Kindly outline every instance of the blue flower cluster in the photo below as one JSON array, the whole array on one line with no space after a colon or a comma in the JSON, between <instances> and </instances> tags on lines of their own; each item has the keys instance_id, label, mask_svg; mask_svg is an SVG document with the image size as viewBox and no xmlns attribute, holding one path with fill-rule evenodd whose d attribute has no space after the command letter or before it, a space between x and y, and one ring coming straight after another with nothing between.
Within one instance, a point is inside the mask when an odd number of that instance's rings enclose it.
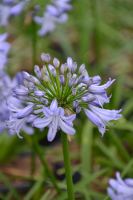
<instances>
[{"instance_id":1,"label":"blue flower cluster","mask_svg":"<svg viewBox=\"0 0 133 200\"><path fill-rule=\"evenodd\" d=\"M103 105L106 101L108 104L110 99L107 95L105 89L109 87L115 80L110 80L105 84L99 86L101 79L99 76L89 77L84 64L80 66L78 71L76 74L77 68L77 63L73 62L72 58L68 57L67 59L67 63L60 65L60 61L56 58L53 59L53 66L47 63L50 61L50 55L42 53L41 57L45 64L41 69L35 64L34 70L37 78L33 76L28 74L27 72L23 72L24 81L23 82L24 85L21 85L17 88L14 91L16 98L24 102L28 105L23 109L18 109L13 105L7 105L13 113L16 113L12 115L15 116L14 121L12 118L7 121L8 128L14 128L20 138L22 138L19 134L19 130L24 122L32 124L32 128L34 126L40 128L49 127L48 138L49 142L53 140L56 134L57 130L61 128L66 134L71 135L75 133L72 122L75 118L77 113L83 110L87 117L91 122L97 126L102 135L105 133L106 127L110 125L109 120L117 120L123 115L119 114L122 110L111 110L103 109ZM61 75L58 75L60 71Z\"/></svg>"},{"instance_id":2,"label":"blue flower cluster","mask_svg":"<svg viewBox=\"0 0 133 200\"><path fill-rule=\"evenodd\" d=\"M42 25L41 29L37 32L39 36L43 36L54 31L56 27L57 24L63 23L67 21L68 17L69 16L65 13L64 12L72 9L72 6L69 4L70 0L52 0L53 5L47 5L46 8L46 12L45 10L42 17L36 16L34 16L34 20L37 24Z\"/></svg>"}]
</instances>

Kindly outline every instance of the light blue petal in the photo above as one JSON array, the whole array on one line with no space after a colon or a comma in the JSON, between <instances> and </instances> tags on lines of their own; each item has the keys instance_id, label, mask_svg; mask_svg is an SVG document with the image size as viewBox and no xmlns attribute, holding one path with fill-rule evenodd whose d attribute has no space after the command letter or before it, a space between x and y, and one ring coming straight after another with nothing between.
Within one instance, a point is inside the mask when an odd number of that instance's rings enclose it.
<instances>
[{"instance_id":1,"label":"light blue petal","mask_svg":"<svg viewBox=\"0 0 133 200\"><path fill-rule=\"evenodd\" d=\"M133 179L131 178L127 178L123 180L125 181L124 182L129 186L133 188Z\"/></svg>"},{"instance_id":2,"label":"light blue petal","mask_svg":"<svg viewBox=\"0 0 133 200\"><path fill-rule=\"evenodd\" d=\"M63 132L65 132L67 134L71 135L75 134L76 130L75 132L75 129L70 126L66 123L60 118L59 119L59 125Z\"/></svg>"},{"instance_id":3,"label":"light blue petal","mask_svg":"<svg viewBox=\"0 0 133 200\"><path fill-rule=\"evenodd\" d=\"M69 116L61 116L62 119L67 122L71 122L76 118L76 114L73 114Z\"/></svg>"},{"instance_id":4,"label":"light blue petal","mask_svg":"<svg viewBox=\"0 0 133 200\"><path fill-rule=\"evenodd\" d=\"M36 105L34 104L30 104L32 105L29 105L20 111L17 116L18 119L21 119L29 115L34 109Z\"/></svg>"},{"instance_id":5,"label":"light blue petal","mask_svg":"<svg viewBox=\"0 0 133 200\"><path fill-rule=\"evenodd\" d=\"M119 197L117 196L112 188L108 187L107 190L108 195L109 195L112 200L122 200L121 197Z\"/></svg>"},{"instance_id":6,"label":"light blue petal","mask_svg":"<svg viewBox=\"0 0 133 200\"><path fill-rule=\"evenodd\" d=\"M59 118L58 116L54 116L53 119L53 120L50 126L47 137L47 138L50 143L55 137L57 130L57 129Z\"/></svg>"},{"instance_id":7,"label":"light blue petal","mask_svg":"<svg viewBox=\"0 0 133 200\"><path fill-rule=\"evenodd\" d=\"M110 110L101 108L91 105L89 105L89 107L91 110L93 112L103 121L107 122L111 120L117 120L123 116L121 114L117 114L123 110L119 109L121 110Z\"/></svg>"},{"instance_id":8,"label":"light blue petal","mask_svg":"<svg viewBox=\"0 0 133 200\"><path fill-rule=\"evenodd\" d=\"M54 114L49 108L45 107L42 108L44 116L46 117L50 117L54 115Z\"/></svg>"},{"instance_id":9,"label":"light blue petal","mask_svg":"<svg viewBox=\"0 0 133 200\"><path fill-rule=\"evenodd\" d=\"M58 104L56 98L52 101L52 102L50 106L50 110L53 112L55 112L56 108L57 110Z\"/></svg>"},{"instance_id":10,"label":"light blue petal","mask_svg":"<svg viewBox=\"0 0 133 200\"><path fill-rule=\"evenodd\" d=\"M38 24L42 24L43 21L43 17L35 16L34 17L34 22Z\"/></svg>"},{"instance_id":11,"label":"light blue petal","mask_svg":"<svg viewBox=\"0 0 133 200\"><path fill-rule=\"evenodd\" d=\"M30 114L26 120L26 123L31 123L36 119L38 118L38 115L36 115Z\"/></svg>"},{"instance_id":12,"label":"light blue petal","mask_svg":"<svg viewBox=\"0 0 133 200\"><path fill-rule=\"evenodd\" d=\"M100 133L101 131L102 137L105 132L105 126L100 118L95 114L91 111L87 109L83 109L83 110L85 113L87 117L94 125L98 126L99 131Z\"/></svg>"},{"instance_id":13,"label":"light blue petal","mask_svg":"<svg viewBox=\"0 0 133 200\"><path fill-rule=\"evenodd\" d=\"M17 16L18 15L23 11L25 3L23 2L21 2L11 8L10 11L10 15L13 16Z\"/></svg>"},{"instance_id":14,"label":"light blue petal","mask_svg":"<svg viewBox=\"0 0 133 200\"><path fill-rule=\"evenodd\" d=\"M19 135L20 128L21 128L27 117L26 117L22 119L17 119L15 125L15 130L19 138L22 139L23 137Z\"/></svg>"},{"instance_id":15,"label":"light blue petal","mask_svg":"<svg viewBox=\"0 0 133 200\"><path fill-rule=\"evenodd\" d=\"M45 94L45 92L41 91L35 91L34 94L35 96L40 97L44 96Z\"/></svg>"},{"instance_id":16,"label":"light blue petal","mask_svg":"<svg viewBox=\"0 0 133 200\"><path fill-rule=\"evenodd\" d=\"M38 128L43 128L49 125L53 119L53 116L52 116L48 118L45 118L47 117L35 119L33 123L34 126Z\"/></svg>"},{"instance_id":17,"label":"light blue petal","mask_svg":"<svg viewBox=\"0 0 133 200\"><path fill-rule=\"evenodd\" d=\"M92 84L99 85L101 81L101 77L97 75L98 76L94 76L92 79Z\"/></svg>"},{"instance_id":18,"label":"light blue petal","mask_svg":"<svg viewBox=\"0 0 133 200\"><path fill-rule=\"evenodd\" d=\"M55 110L54 115L63 116L64 116L64 109L61 107L59 107Z\"/></svg>"},{"instance_id":19,"label":"light blue petal","mask_svg":"<svg viewBox=\"0 0 133 200\"><path fill-rule=\"evenodd\" d=\"M23 96L24 95L25 96L31 93L30 92L28 89L15 89L14 91L16 95L22 95Z\"/></svg>"},{"instance_id":20,"label":"light blue petal","mask_svg":"<svg viewBox=\"0 0 133 200\"><path fill-rule=\"evenodd\" d=\"M42 112L42 108L36 110L34 110L34 114L38 114Z\"/></svg>"}]
</instances>

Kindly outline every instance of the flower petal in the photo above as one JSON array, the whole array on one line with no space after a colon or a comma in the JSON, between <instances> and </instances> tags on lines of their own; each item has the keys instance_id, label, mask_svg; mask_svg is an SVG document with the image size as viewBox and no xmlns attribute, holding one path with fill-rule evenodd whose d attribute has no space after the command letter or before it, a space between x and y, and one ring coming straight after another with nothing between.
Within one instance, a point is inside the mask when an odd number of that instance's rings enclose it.
<instances>
[{"instance_id":1,"label":"flower petal","mask_svg":"<svg viewBox=\"0 0 133 200\"><path fill-rule=\"evenodd\" d=\"M49 125L53 119L53 116L52 116L48 118L46 117L42 118L38 118L34 120L33 125L38 128L43 128Z\"/></svg>"},{"instance_id":2,"label":"flower petal","mask_svg":"<svg viewBox=\"0 0 133 200\"><path fill-rule=\"evenodd\" d=\"M27 116L32 112L36 105L34 104L30 104L32 105L29 105L20 111L17 116L18 119L21 119Z\"/></svg>"},{"instance_id":3,"label":"flower petal","mask_svg":"<svg viewBox=\"0 0 133 200\"><path fill-rule=\"evenodd\" d=\"M100 118L95 114L91 111L87 109L83 109L83 110L85 113L87 117L94 125L98 126L99 131L100 133L101 131L102 137L105 132L105 126Z\"/></svg>"},{"instance_id":4,"label":"flower petal","mask_svg":"<svg viewBox=\"0 0 133 200\"><path fill-rule=\"evenodd\" d=\"M57 109L58 105L56 98L52 101L52 102L50 106L50 110L53 112Z\"/></svg>"},{"instance_id":5,"label":"flower petal","mask_svg":"<svg viewBox=\"0 0 133 200\"><path fill-rule=\"evenodd\" d=\"M50 108L44 107L42 108L44 116L46 117L50 117L55 114L49 109Z\"/></svg>"},{"instance_id":6,"label":"flower petal","mask_svg":"<svg viewBox=\"0 0 133 200\"><path fill-rule=\"evenodd\" d=\"M54 116L53 119L53 120L50 126L47 137L47 138L50 143L55 137L57 130L57 129L59 118L58 116Z\"/></svg>"},{"instance_id":7,"label":"flower petal","mask_svg":"<svg viewBox=\"0 0 133 200\"><path fill-rule=\"evenodd\" d=\"M64 132L67 134L71 135L75 134L76 130L75 132L75 129L70 126L66 123L60 118L59 119L59 125L60 127L63 131Z\"/></svg>"},{"instance_id":8,"label":"flower petal","mask_svg":"<svg viewBox=\"0 0 133 200\"><path fill-rule=\"evenodd\" d=\"M121 108L120 110L113 110L103 109L89 104L89 107L91 110L93 112L102 120L106 122L110 121L111 120L117 120L122 117L122 115L117 113L121 112Z\"/></svg>"},{"instance_id":9,"label":"flower petal","mask_svg":"<svg viewBox=\"0 0 133 200\"><path fill-rule=\"evenodd\" d=\"M20 128L21 128L27 117L21 119L17 119L15 125L15 130L19 138L22 139L23 137L19 135Z\"/></svg>"},{"instance_id":10,"label":"flower petal","mask_svg":"<svg viewBox=\"0 0 133 200\"><path fill-rule=\"evenodd\" d=\"M69 116L61 116L62 119L67 122L71 122L76 118L76 114L73 114Z\"/></svg>"},{"instance_id":11,"label":"flower petal","mask_svg":"<svg viewBox=\"0 0 133 200\"><path fill-rule=\"evenodd\" d=\"M61 107L59 107L55 110L54 115L63 116L64 116L64 109Z\"/></svg>"}]
</instances>

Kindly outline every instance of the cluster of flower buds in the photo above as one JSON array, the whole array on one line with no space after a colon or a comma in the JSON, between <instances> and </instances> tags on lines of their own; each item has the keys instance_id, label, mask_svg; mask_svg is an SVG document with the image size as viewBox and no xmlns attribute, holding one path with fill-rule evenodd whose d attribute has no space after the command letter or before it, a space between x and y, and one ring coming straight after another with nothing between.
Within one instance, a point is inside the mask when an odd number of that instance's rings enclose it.
<instances>
[{"instance_id":1,"label":"cluster of flower buds","mask_svg":"<svg viewBox=\"0 0 133 200\"><path fill-rule=\"evenodd\" d=\"M107 188L107 192L111 199L114 200L132 200L133 198L133 179L131 178L127 178L123 180L122 180L119 172L116 172L116 176L117 180L116 180L112 178L109 181L109 183L111 187L109 187Z\"/></svg>"},{"instance_id":2,"label":"cluster of flower buds","mask_svg":"<svg viewBox=\"0 0 133 200\"><path fill-rule=\"evenodd\" d=\"M57 24L64 23L67 21L68 17L68 15L63 11L67 11L72 9L72 6L69 4L70 0L52 0L52 3L54 4L50 5L51 4L46 5L46 11L44 11L43 16L43 17L38 16L34 16L34 20L37 24L42 25L41 29L37 32L39 36L43 36L54 31L57 25Z\"/></svg>"},{"instance_id":3,"label":"cluster of flower buds","mask_svg":"<svg viewBox=\"0 0 133 200\"><path fill-rule=\"evenodd\" d=\"M22 85L18 88L14 90L15 95L18 99L26 102L27 106L22 110L17 113L17 118L32 124L34 126L40 128L44 128L45 126L49 126L48 140L51 141L54 139L57 129L61 128L64 132L70 135L75 133L72 122L75 118L77 113L78 113L83 109L84 112L89 120L99 128L99 130L103 135L105 131L105 127L108 126L110 120L115 120L119 119L123 115L118 114L121 110L116 111L103 109L104 102L109 103L110 98L108 98L105 89L111 85L115 81L110 79L106 84L99 86L101 79L99 76L89 77L84 64L81 65L77 71L77 63L73 62L72 58L68 57L67 59L67 63L60 65L60 61L56 58L53 59L53 66L50 64L48 64L51 58L49 54L41 53L41 59L46 63L40 70L39 66L35 65L34 69L36 77L30 75L26 72L23 72L23 76L24 80ZM15 108L13 112L16 112ZM9 122L10 125L10 119Z\"/></svg>"}]
</instances>

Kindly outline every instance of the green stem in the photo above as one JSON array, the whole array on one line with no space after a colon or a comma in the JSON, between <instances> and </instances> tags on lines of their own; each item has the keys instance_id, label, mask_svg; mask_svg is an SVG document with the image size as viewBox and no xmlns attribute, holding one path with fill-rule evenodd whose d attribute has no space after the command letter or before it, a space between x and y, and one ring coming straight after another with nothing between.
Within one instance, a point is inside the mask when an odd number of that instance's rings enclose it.
<instances>
[{"instance_id":1,"label":"green stem","mask_svg":"<svg viewBox=\"0 0 133 200\"><path fill-rule=\"evenodd\" d=\"M38 141L36 137L36 134L33 134L33 140L35 148L42 163L47 173L51 179L52 182L58 193L61 193L61 191L56 182L56 180L54 176L49 168L45 159L43 155L43 152L42 152L40 147L38 143Z\"/></svg>"},{"instance_id":2,"label":"green stem","mask_svg":"<svg viewBox=\"0 0 133 200\"><path fill-rule=\"evenodd\" d=\"M36 28L36 24L33 20L32 22L32 49L33 53L32 51L33 61L33 73L34 71L34 66L36 63L36 53L37 55L36 48L37 41Z\"/></svg>"},{"instance_id":3,"label":"green stem","mask_svg":"<svg viewBox=\"0 0 133 200\"><path fill-rule=\"evenodd\" d=\"M74 198L73 183L71 169L70 159L69 152L69 148L68 143L67 134L66 134L63 132L61 132L62 146L63 150L64 162L65 168L66 180L67 186L68 198L69 200L73 200L76 198Z\"/></svg>"}]
</instances>

